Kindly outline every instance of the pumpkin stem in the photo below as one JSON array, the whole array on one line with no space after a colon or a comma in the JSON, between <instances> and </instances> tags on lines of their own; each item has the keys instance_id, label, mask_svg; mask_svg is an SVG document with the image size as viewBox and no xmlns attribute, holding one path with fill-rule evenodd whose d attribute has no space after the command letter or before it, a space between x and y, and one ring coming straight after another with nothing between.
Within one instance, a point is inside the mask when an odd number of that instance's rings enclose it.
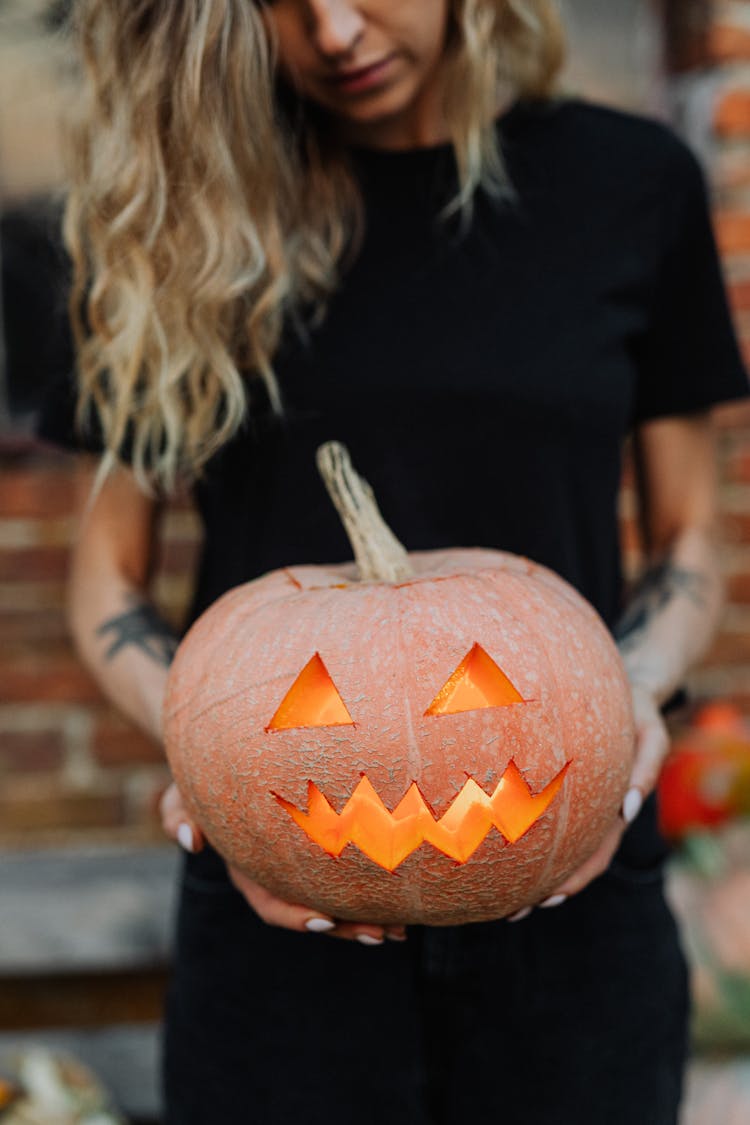
<instances>
[{"instance_id":1,"label":"pumpkin stem","mask_svg":"<svg viewBox=\"0 0 750 1125\"><path fill-rule=\"evenodd\" d=\"M319 446L316 456L317 465L332 501L337 509L351 544L362 581L398 582L413 577L414 572L405 549L384 521L370 486L353 468L347 448L339 442L331 441Z\"/></svg>"}]
</instances>

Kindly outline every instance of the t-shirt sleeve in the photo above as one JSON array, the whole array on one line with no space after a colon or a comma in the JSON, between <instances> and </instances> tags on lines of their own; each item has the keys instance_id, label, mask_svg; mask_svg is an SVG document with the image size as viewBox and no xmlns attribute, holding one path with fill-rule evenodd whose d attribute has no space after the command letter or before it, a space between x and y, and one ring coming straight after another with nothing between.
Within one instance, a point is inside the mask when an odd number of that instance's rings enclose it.
<instances>
[{"instance_id":1,"label":"t-shirt sleeve","mask_svg":"<svg viewBox=\"0 0 750 1125\"><path fill-rule=\"evenodd\" d=\"M634 414L634 422L695 411L748 395L750 387L732 321L716 242L713 231L706 180L699 162L685 143L668 133L669 162L663 190L662 225L664 237L648 325L638 353L638 377Z\"/></svg>"}]
</instances>

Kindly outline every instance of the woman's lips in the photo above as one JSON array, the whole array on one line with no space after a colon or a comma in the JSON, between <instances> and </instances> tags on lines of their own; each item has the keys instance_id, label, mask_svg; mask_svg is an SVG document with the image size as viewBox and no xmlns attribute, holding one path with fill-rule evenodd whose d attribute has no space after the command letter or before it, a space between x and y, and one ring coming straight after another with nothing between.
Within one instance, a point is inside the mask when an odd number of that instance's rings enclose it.
<instances>
[{"instance_id":1,"label":"woman's lips","mask_svg":"<svg viewBox=\"0 0 750 1125\"><path fill-rule=\"evenodd\" d=\"M380 84L383 80L386 72L395 59L395 55L389 55L384 58L366 66L341 72L329 77L329 81L339 90L354 93L369 89Z\"/></svg>"}]
</instances>

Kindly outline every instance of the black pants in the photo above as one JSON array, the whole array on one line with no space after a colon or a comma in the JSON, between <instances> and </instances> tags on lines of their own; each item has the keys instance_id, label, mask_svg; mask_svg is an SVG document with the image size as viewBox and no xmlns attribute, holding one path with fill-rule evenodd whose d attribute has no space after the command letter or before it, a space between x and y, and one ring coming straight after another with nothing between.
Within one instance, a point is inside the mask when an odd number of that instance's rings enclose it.
<instances>
[{"instance_id":1,"label":"black pants","mask_svg":"<svg viewBox=\"0 0 750 1125\"><path fill-rule=\"evenodd\" d=\"M537 910L520 923L497 922L456 928L414 929L406 943L369 948L320 935L292 933L264 926L227 881L215 856L187 857L178 920L176 959L168 1000L163 1062L168 1125L421 1125L675 1125L686 1052L687 974L673 919L663 897L660 867L637 869L617 864L587 889L558 908Z\"/></svg>"}]
</instances>

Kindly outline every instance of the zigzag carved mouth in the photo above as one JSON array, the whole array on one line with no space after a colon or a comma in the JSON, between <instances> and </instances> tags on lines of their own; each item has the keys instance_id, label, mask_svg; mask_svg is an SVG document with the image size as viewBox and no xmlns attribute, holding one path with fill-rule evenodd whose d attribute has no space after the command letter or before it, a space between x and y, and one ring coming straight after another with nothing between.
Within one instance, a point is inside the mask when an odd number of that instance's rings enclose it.
<instances>
[{"instance_id":1,"label":"zigzag carved mouth","mask_svg":"<svg viewBox=\"0 0 750 1125\"><path fill-rule=\"evenodd\" d=\"M308 783L308 812L302 811L278 795L272 795L312 840L332 856L339 856L348 844L353 843L374 862L391 872L425 841L460 864L466 862L484 840L493 826L511 843L518 841L545 812L561 787L570 762L566 764L546 787L535 796L511 760L492 795L488 794L470 777L442 816L437 820L416 784L412 784L392 813L388 809L364 774L341 812L337 812L312 781Z\"/></svg>"}]
</instances>

